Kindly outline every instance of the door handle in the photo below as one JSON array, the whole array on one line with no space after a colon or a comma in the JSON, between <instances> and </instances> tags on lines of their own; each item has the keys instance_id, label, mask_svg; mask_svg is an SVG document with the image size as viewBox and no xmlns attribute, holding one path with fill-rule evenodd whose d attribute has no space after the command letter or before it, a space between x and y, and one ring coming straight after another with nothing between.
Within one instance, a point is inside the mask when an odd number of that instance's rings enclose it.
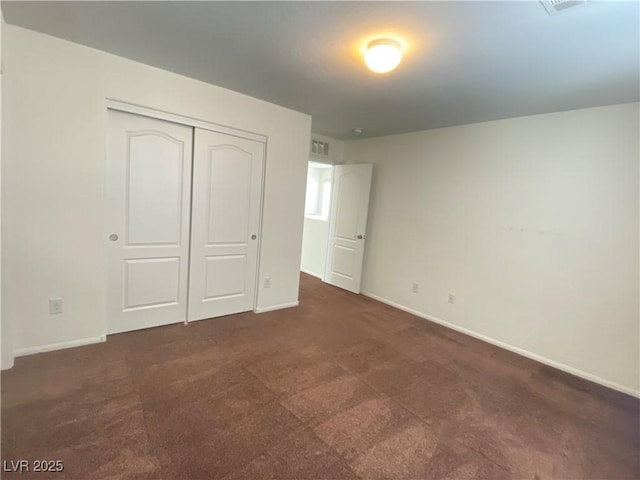
<instances>
[{"instance_id":1,"label":"door handle","mask_svg":"<svg viewBox=\"0 0 640 480\"><path fill-rule=\"evenodd\" d=\"M366 239L366 236L361 234L359 234L358 236L357 234L357 239L362 240L362 239Z\"/></svg>"},{"instance_id":2,"label":"door handle","mask_svg":"<svg viewBox=\"0 0 640 480\"><path fill-rule=\"evenodd\" d=\"M109 238L112 242L116 242L118 239L119 238L117 234L111 234L109 237Z\"/></svg>"},{"instance_id":3,"label":"door handle","mask_svg":"<svg viewBox=\"0 0 640 480\"><path fill-rule=\"evenodd\" d=\"M256 234L252 234L251 237L252 240L256 240L257 236Z\"/></svg>"}]
</instances>

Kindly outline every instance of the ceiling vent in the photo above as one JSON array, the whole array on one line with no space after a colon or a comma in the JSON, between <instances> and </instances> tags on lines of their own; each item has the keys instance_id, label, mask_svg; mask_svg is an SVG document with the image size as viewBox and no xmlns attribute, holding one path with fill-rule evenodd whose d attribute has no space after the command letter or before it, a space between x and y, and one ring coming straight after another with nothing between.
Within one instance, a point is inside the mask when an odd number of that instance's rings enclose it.
<instances>
[{"instance_id":1,"label":"ceiling vent","mask_svg":"<svg viewBox=\"0 0 640 480\"><path fill-rule=\"evenodd\" d=\"M576 6L585 5L589 0L540 0L541 5L542 4L549 15L554 15L554 14Z\"/></svg>"},{"instance_id":2,"label":"ceiling vent","mask_svg":"<svg viewBox=\"0 0 640 480\"><path fill-rule=\"evenodd\" d=\"M312 154L328 157L329 155L329 143L315 140L312 141L311 150Z\"/></svg>"}]
</instances>

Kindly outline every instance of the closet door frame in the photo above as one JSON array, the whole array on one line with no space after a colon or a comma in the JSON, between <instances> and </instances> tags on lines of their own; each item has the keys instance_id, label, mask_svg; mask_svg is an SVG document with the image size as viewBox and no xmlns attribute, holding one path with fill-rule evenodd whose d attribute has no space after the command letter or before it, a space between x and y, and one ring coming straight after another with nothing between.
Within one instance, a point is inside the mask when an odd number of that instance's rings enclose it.
<instances>
[{"instance_id":1,"label":"closet door frame","mask_svg":"<svg viewBox=\"0 0 640 480\"><path fill-rule=\"evenodd\" d=\"M263 215L266 168L267 136L260 134L185 116L113 99L106 97L105 102L106 107L104 111L106 126L108 122L108 111L111 110L134 114L183 125L195 128L199 128L259 142L264 144L263 169L262 173L260 199L256 273L255 284L255 292L253 302L253 311L257 313L257 304L259 292L260 267L262 244ZM109 235L107 222L105 217L104 231L106 236ZM107 318L105 314L103 329L107 332ZM187 305L186 319L184 323L188 323L189 314ZM106 288L105 290L105 307L106 305ZM188 256L190 262L191 251ZM189 279L189 271L186 278ZM189 291L187 288L187 296Z\"/></svg>"},{"instance_id":2,"label":"closet door frame","mask_svg":"<svg viewBox=\"0 0 640 480\"><path fill-rule=\"evenodd\" d=\"M154 109L129 103L107 98L106 101L106 109L125 112L153 118L183 125L210 130L256 141L267 144L267 136L260 134L247 131L210 122L185 116Z\"/></svg>"}]
</instances>

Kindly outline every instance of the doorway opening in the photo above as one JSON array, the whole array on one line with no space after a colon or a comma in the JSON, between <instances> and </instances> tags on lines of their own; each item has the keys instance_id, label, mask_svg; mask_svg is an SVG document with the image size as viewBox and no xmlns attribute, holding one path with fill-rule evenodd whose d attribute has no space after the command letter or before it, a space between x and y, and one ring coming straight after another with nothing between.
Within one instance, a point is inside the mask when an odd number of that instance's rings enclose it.
<instances>
[{"instance_id":1,"label":"doorway opening","mask_svg":"<svg viewBox=\"0 0 640 480\"><path fill-rule=\"evenodd\" d=\"M364 255L369 198L373 166L369 164L330 165L309 161L305 209L301 266L301 271L319 278L325 282L355 293L360 293L362 270Z\"/></svg>"},{"instance_id":2,"label":"doorway opening","mask_svg":"<svg viewBox=\"0 0 640 480\"><path fill-rule=\"evenodd\" d=\"M324 275L328 246L330 213L334 165L310 161L308 165L304 223L301 265L301 271L324 280Z\"/></svg>"}]
</instances>

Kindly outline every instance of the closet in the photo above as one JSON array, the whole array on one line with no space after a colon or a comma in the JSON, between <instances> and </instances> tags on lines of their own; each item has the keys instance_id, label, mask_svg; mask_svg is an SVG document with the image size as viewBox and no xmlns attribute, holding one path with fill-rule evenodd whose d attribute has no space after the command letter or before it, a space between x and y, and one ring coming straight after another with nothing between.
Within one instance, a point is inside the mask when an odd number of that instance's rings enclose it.
<instances>
[{"instance_id":1,"label":"closet","mask_svg":"<svg viewBox=\"0 0 640 480\"><path fill-rule=\"evenodd\" d=\"M225 131L215 131L109 109L107 165L107 333L111 334L179 322L193 321L252 310L255 302L265 144L261 141Z\"/></svg>"}]
</instances>

